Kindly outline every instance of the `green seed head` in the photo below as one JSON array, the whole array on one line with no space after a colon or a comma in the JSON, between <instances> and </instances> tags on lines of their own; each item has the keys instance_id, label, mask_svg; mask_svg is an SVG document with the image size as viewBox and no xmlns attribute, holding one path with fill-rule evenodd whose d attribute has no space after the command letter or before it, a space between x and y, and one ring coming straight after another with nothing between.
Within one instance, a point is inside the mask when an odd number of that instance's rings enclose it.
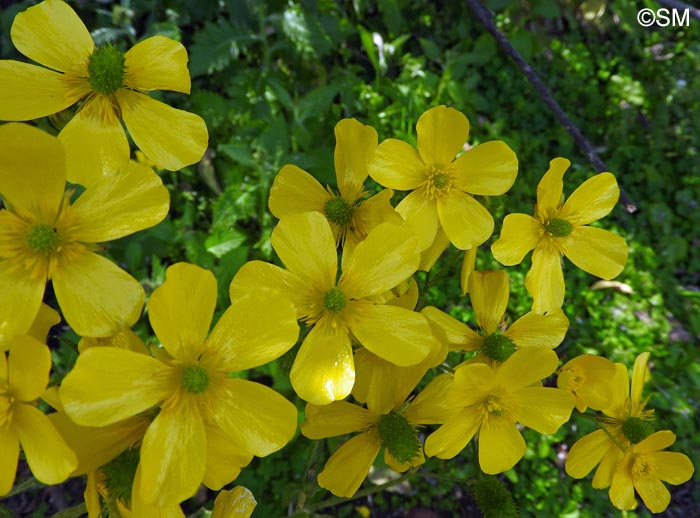
<instances>
[{"instance_id":1,"label":"green seed head","mask_svg":"<svg viewBox=\"0 0 700 518\"><path fill-rule=\"evenodd\" d=\"M507 337L499 333L495 333L486 337L482 350L485 355L491 359L496 361L503 362L506 360L515 352L516 348L513 342Z\"/></svg>"},{"instance_id":2,"label":"green seed head","mask_svg":"<svg viewBox=\"0 0 700 518\"><path fill-rule=\"evenodd\" d=\"M334 312L338 312L342 310L346 305L347 301L345 295L339 288L333 288L327 292L324 297L324 307L330 311Z\"/></svg>"},{"instance_id":3,"label":"green seed head","mask_svg":"<svg viewBox=\"0 0 700 518\"><path fill-rule=\"evenodd\" d=\"M126 450L117 457L104 466L101 470L104 475L104 483L110 498L121 501L130 506L132 488L134 479L139 461L139 450Z\"/></svg>"},{"instance_id":4,"label":"green seed head","mask_svg":"<svg viewBox=\"0 0 700 518\"><path fill-rule=\"evenodd\" d=\"M403 463L407 462L419 455L421 446L416 427L412 424L400 413L391 413L381 417L377 425L377 430L382 444L388 451L398 462Z\"/></svg>"},{"instance_id":5,"label":"green seed head","mask_svg":"<svg viewBox=\"0 0 700 518\"><path fill-rule=\"evenodd\" d=\"M95 49L89 58L88 67L89 76L88 81L93 90L99 93L106 94L111 94L123 87L123 83L125 72L125 55L109 44Z\"/></svg>"},{"instance_id":6,"label":"green seed head","mask_svg":"<svg viewBox=\"0 0 700 518\"><path fill-rule=\"evenodd\" d=\"M651 423L647 420L637 417L629 417L623 421L622 427L622 431L624 435L632 444L636 444L640 442L650 435L654 431Z\"/></svg>"},{"instance_id":7,"label":"green seed head","mask_svg":"<svg viewBox=\"0 0 700 518\"><path fill-rule=\"evenodd\" d=\"M340 196L337 196L328 200L324 207L324 213L329 221L338 225L343 226L347 225L352 220L352 207L345 202Z\"/></svg>"},{"instance_id":8,"label":"green seed head","mask_svg":"<svg viewBox=\"0 0 700 518\"><path fill-rule=\"evenodd\" d=\"M185 367L182 372L182 377L181 384L184 389L191 393L200 394L204 392L208 386L210 380L209 375L206 370L199 366L193 366Z\"/></svg>"},{"instance_id":9,"label":"green seed head","mask_svg":"<svg viewBox=\"0 0 700 518\"><path fill-rule=\"evenodd\" d=\"M438 188L442 188L446 186L448 182L448 178L445 174L439 173L432 178L433 185Z\"/></svg>"},{"instance_id":10,"label":"green seed head","mask_svg":"<svg viewBox=\"0 0 700 518\"><path fill-rule=\"evenodd\" d=\"M494 476L482 476L476 481L472 487L472 492L477 505L479 509L485 518L518 518L518 512L513 500L512 495L504 483Z\"/></svg>"},{"instance_id":11,"label":"green seed head","mask_svg":"<svg viewBox=\"0 0 700 518\"><path fill-rule=\"evenodd\" d=\"M559 219L553 219L546 223L544 227L546 232L550 235L554 237L566 237L572 232L573 228L572 224L565 220Z\"/></svg>"},{"instance_id":12,"label":"green seed head","mask_svg":"<svg viewBox=\"0 0 700 518\"><path fill-rule=\"evenodd\" d=\"M56 229L49 225L39 224L31 227L27 236L26 242L29 247L35 251L43 253L48 253L54 251L60 243L60 240L57 234Z\"/></svg>"}]
</instances>

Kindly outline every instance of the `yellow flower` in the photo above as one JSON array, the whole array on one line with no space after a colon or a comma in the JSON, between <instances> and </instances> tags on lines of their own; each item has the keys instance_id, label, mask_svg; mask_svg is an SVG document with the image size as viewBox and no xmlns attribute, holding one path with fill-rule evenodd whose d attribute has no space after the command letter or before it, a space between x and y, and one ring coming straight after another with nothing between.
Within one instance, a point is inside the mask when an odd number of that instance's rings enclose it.
<instances>
[{"instance_id":1,"label":"yellow flower","mask_svg":"<svg viewBox=\"0 0 700 518\"><path fill-rule=\"evenodd\" d=\"M479 440L479 463L483 473L496 474L512 468L525 454L526 445L518 429L517 422L544 434L554 434L569 418L573 405L570 395L561 389L537 386L540 381L555 371L558 361L557 355L549 349L538 347L528 347L517 351L496 369L482 363L469 363L458 366L455 372L453 384L447 395L448 404L454 408L453 415L444 421L441 427L427 438L425 446L426 455L447 459L456 456L478 432Z\"/></svg>"},{"instance_id":2,"label":"yellow flower","mask_svg":"<svg viewBox=\"0 0 700 518\"><path fill-rule=\"evenodd\" d=\"M252 492L243 486L235 486L232 490L224 491L220 491L215 500L214 507L210 518L249 518L257 504Z\"/></svg>"},{"instance_id":3,"label":"yellow flower","mask_svg":"<svg viewBox=\"0 0 700 518\"><path fill-rule=\"evenodd\" d=\"M590 354L583 354L572 359L561 368L557 380L557 387L566 390L574 397L576 407L579 412L583 412L589 407L600 410L609 406L612 396L611 382L614 378L616 371L615 365L608 359Z\"/></svg>"},{"instance_id":4,"label":"yellow flower","mask_svg":"<svg viewBox=\"0 0 700 518\"><path fill-rule=\"evenodd\" d=\"M694 466L686 455L680 453L661 451L675 443L675 436L671 431L663 430L652 434L637 444L631 446L615 470L609 492L610 499L614 506L622 510L631 510L636 508L637 504L634 495L635 488L647 507L653 513L661 513L666 509L670 502L671 495L662 482L678 485L688 481L694 472Z\"/></svg>"},{"instance_id":5,"label":"yellow flower","mask_svg":"<svg viewBox=\"0 0 700 518\"><path fill-rule=\"evenodd\" d=\"M500 237L491 246L494 257L501 263L507 266L519 264L530 250L534 250L532 257L532 265L526 277L526 287L533 298L533 310L540 313L561 307L564 299L565 287L561 264L561 255L565 256L581 269L591 274L609 280L621 273L627 261L627 245L623 238L611 232L587 225L609 214L619 199L619 190L615 177L610 173L601 173L589 179L577 188L567 200L563 202L563 176L571 163L562 157L550 161L550 167L538 185L535 217L522 214L510 214L505 217Z\"/></svg>"},{"instance_id":6,"label":"yellow flower","mask_svg":"<svg viewBox=\"0 0 700 518\"><path fill-rule=\"evenodd\" d=\"M579 439L572 447L567 457L565 467L567 473L574 478L583 478L598 465L592 483L593 488L601 489L609 486L617 465L630 445L638 443L648 436L651 431L652 410L644 410L648 398L642 400L642 390L645 378L649 352L639 354L635 361L631 383L626 366L619 363L615 364L615 373L611 383L612 393L606 407L601 410L605 416L597 419L601 428Z\"/></svg>"},{"instance_id":7,"label":"yellow flower","mask_svg":"<svg viewBox=\"0 0 700 518\"><path fill-rule=\"evenodd\" d=\"M258 366L279 357L295 343L298 334L294 306L277 292L264 288L234 301L209 334L217 298L217 283L212 273L185 262L168 267L165 283L154 291L149 302L149 318L153 329L172 359L160 360L132 351L110 347L90 347L80 355L74 368L64 380L60 392L61 400L69 417L81 426L107 426L155 407L161 409L146 431L140 450L140 499L144 504L162 506L178 503L194 494L202 480L218 489L237 475L236 465L240 468L240 459L249 455L264 456L280 449L290 440L296 430L297 414L295 407L273 389L228 374ZM221 457L212 464L212 453Z\"/></svg>"},{"instance_id":8,"label":"yellow flower","mask_svg":"<svg viewBox=\"0 0 700 518\"><path fill-rule=\"evenodd\" d=\"M56 138L26 124L11 123L0 126L0 193L6 206L0 213L0 329L26 329L34 319L39 309L47 280L52 280L57 299L66 320L77 334L87 336L109 336L125 325L132 325L140 316L144 298L144 289L135 279L104 257L95 253L99 248L96 243L110 241L152 226L163 220L169 208L169 194L159 177L149 169L133 163L118 175L96 182L71 204L72 190L66 191L65 155L62 143Z\"/></svg>"},{"instance_id":9,"label":"yellow flower","mask_svg":"<svg viewBox=\"0 0 700 518\"><path fill-rule=\"evenodd\" d=\"M0 353L0 495L7 494L12 488L16 473L20 444L23 450L32 473L40 481L46 484L57 484L65 480L77 465L76 456L44 414L36 408L35 402L44 391L49 380L49 373L51 366L51 355L47 346L28 336L22 335L10 339L9 359L4 352Z\"/></svg>"},{"instance_id":10,"label":"yellow flower","mask_svg":"<svg viewBox=\"0 0 700 518\"><path fill-rule=\"evenodd\" d=\"M70 182L88 186L104 174L126 166L129 158L129 144L119 119L123 120L136 145L152 160L162 168L175 170L198 161L206 149L208 137L205 123L199 116L173 108L142 93L155 90L169 90L189 94L190 86L186 49L178 42L160 35L144 39L124 54L111 45L96 47L86 27L74 11L62 0L47 0L16 15L11 30L12 41L21 53L47 68L10 60L0 61L0 119L15 121L35 119L57 113L83 100L77 113L58 135L65 145Z\"/></svg>"},{"instance_id":11,"label":"yellow flower","mask_svg":"<svg viewBox=\"0 0 700 518\"><path fill-rule=\"evenodd\" d=\"M345 263L342 275L337 279L338 261L334 239L328 220L317 211L284 216L272 233L272 245L287 269L259 261L249 262L240 269L230 286L232 299L257 290L262 286L269 286L284 292L295 304L298 317L312 327L299 349L290 374L292 385L299 396L311 403L322 405L346 397L351 391L355 378L351 341L351 336L373 353L390 362L400 366L414 365L426 358L432 349L433 337L428 323L422 315L398 306L375 303L374 297L384 294L404 281L416 271L419 260L419 252L415 238L409 229L388 223L380 224L357 246Z\"/></svg>"},{"instance_id":12,"label":"yellow flower","mask_svg":"<svg viewBox=\"0 0 700 518\"><path fill-rule=\"evenodd\" d=\"M370 126L364 125L353 119L343 119L335 126L336 145L334 157L339 195L332 192L330 188L324 189L313 176L293 165L285 165L276 176L270 191L269 204L270 210L275 217L281 218L287 215L313 211L320 212L325 215L331 226L336 242L342 244L344 252L351 252L358 243L364 239L371 230L384 221L401 225L402 219L391 206L389 201L393 193L389 188L371 197L364 189L364 182L367 177L367 164L377 147L377 132Z\"/></svg>"},{"instance_id":13,"label":"yellow flower","mask_svg":"<svg viewBox=\"0 0 700 518\"><path fill-rule=\"evenodd\" d=\"M41 343L46 343L49 330L61 321L60 317L58 313L47 305L42 303L34 320L28 329L18 329L16 326L17 321L5 320L0 319L0 353L8 350L10 339L17 335L27 334Z\"/></svg>"},{"instance_id":14,"label":"yellow flower","mask_svg":"<svg viewBox=\"0 0 700 518\"><path fill-rule=\"evenodd\" d=\"M510 289L507 273L501 270L494 271L474 271L470 277L469 296L482 334L475 332L449 315L433 307L426 307L421 311L431 322L444 330L451 350L479 351L474 360L489 363L505 361L515 350L525 347L544 347L552 349L558 346L563 340L570 323L560 308L545 315L530 312L513 323L503 332L501 328L508 302Z\"/></svg>"},{"instance_id":15,"label":"yellow flower","mask_svg":"<svg viewBox=\"0 0 700 518\"><path fill-rule=\"evenodd\" d=\"M422 250L428 249L434 241L440 227L451 241L460 250L470 249L486 241L493 232L494 222L488 210L475 200L472 195L494 196L505 193L512 185L517 174L518 162L512 150L503 141L491 141L470 149L455 159L455 155L462 150L469 133L469 122L463 114L452 108L439 106L426 111L419 119L417 125L417 150L405 142L390 138L380 144L368 167L370 176L381 185L394 189L413 191L399 203L396 209L416 233Z\"/></svg>"}]
</instances>

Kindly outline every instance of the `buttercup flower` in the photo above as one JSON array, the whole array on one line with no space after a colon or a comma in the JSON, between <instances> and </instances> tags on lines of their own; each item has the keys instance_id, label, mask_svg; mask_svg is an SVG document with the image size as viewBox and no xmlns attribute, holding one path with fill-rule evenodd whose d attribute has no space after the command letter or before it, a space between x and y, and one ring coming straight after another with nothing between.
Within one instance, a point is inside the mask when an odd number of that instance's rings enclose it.
<instances>
[{"instance_id":1,"label":"buttercup flower","mask_svg":"<svg viewBox=\"0 0 700 518\"><path fill-rule=\"evenodd\" d=\"M122 119L136 145L161 168L176 170L198 161L206 149L208 137L205 123L199 116L173 108L148 96L144 92L156 90L169 90L189 94L190 79L187 67L187 52L181 43L160 35L144 39L124 54L111 45L96 47L86 27L71 7L61 0L46 0L16 15L11 30L12 41L21 53L47 68L11 60L0 61L0 119L14 121L35 119L59 112L82 100L77 113L58 135L65 145L70 182L89 186L103 174L126 166L130 155L128 141L121 124Z\"/></svg>"},{"instance_id":2,"label":"buttercup flower","mask_svg":"<svg viewBox=\"0 0 700 518\"><path fill-rule=\"evenodd\" d=\"M615 376L616 370L615 364L606 358L589 354L583 354L572 359L561 368L557 379L557 386L569 392L574 398L576 407L579 412L583 412L589 407L600 410L609 406L612 398L612 390L611 383Z\"/></svg>"},{"instance_id":3,"label":"buttercup flower","mask_svg":"<svg viewBox=\"0 0 700 518\"><path fill-rule=\"evenodd\" d=\"M525 284L533 299L533 310L539 313L562 307L564 299L565 287L561 264L561 255L565 256L584 271L607 280L614 278L622 272L627 260L627 245L623 238L609 231L587 225L609 214L619 199L619 190L615 177L610 173L601 173L589 179L576 189L567 200L563 202L563 176L571 162L563 158L555 158L550 163L550 167L538 185L535 217L522 214L510 214L505 217L500 237L491 246L494 257L502 264L508 266L519 264L530 250L534 250L532 257L532 265L526 277Z\"/></svg>"},{"instance_id":4,"label":"buttercup flower","mask_svg":"<svg viewBox=\"0 0 700 518\"><path fill-rule=\"evenodd\" d=\"M0 126L0 192L6 209L0 210L0 334L8 335L28 327L37 315L47 281L52 280L57 300L65 318L76 333L85 336L109 336L122 327L132 325L140 316L144 298L144 288L132 277L103 256L97 254L98 243L110 241L152 226L163 220L169 208L169 195L161 180L151 169L132 163L119 174L96 182L72 202L73 190L66 191L65 153L60 140L26 124L11 123Z\"/></svg>"},{"instance_id":5,"label":"buttercup flower","mask_svg":"<svg viewBox=\"0 0 700 518\"><path fill-rule=\"evenodd\" d=\"M243 486L235 486L232 490L224 491L220 491L215 500L214 507L210 518L249 518L257 504L252 492Z\"/></svg>"},{"instance_id":6,"label":"buttercup flower","mask_svg":"<svg viewBox=\"0 0 700 518\"><path fill-rule=\"evenodd\" d=\"M421 250L427 249L434 241L439 228L443 229L450 241L461 250L470 249L486 241L493 232L494 223L490 213L472 195L494 196L505 193L513 184L517 174L518 162L512 150L503 141L494 141L481 144L465 152L455 160L455 156L462 150L469 133L469 122L463 114L452 108L439 106L426 111L419 119L416 127L418 150L398 139L388 139L381 143L368 166L370 176L381 185L394 189L412 191L399 204L396 209L418 236Z\"/></svg>"}]
</instances>

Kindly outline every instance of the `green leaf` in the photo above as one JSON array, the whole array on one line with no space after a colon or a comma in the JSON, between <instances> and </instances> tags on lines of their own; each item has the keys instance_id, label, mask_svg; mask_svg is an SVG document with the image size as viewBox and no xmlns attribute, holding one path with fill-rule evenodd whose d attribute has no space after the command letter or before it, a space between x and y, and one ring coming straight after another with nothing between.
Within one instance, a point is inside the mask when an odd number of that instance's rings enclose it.
<instances>
[{"instance_id":1,"label":"green leaf","mask_svg":"<svg viewBox=\"0 0 700 518\"><path fill-rule=\"evenodd\" d=\"M241 51L245 49L250 42L257 40L258 36L230 21L225 19L219 19L216 23L206 22L203 29L195 33L194 42L190 49L190 75L194 77L223 70L234 59L238 58Z\"/></svg>"},{"instance_id":2,"label":"green leaf","mask_svg":"<svg viewBox=\"0 0 700 518\"><path fill-rule=\"evenodd\" d=\"M229 252L237 248L246 241L246 236L242 233L232 228L225 230L220 230L208 236L204 243L206 250L217 258L220 258Z\"/></svg>"},{"instance_id":3,"label":"green leaf","mask_svg":"<svg viewBox=\"0 0 700 518\"><path fill-rule=\"evenodd\" d=\"M434 61L441 62L442 60L442 52L440 48L431 40L423 38L419 38L419 42L423 50L423 53L430 59Z\"/></svg>"},{"instance_id":4,"label":"green leaf","mask_svg":"<svg viewBox=\"0 0 700 518\"><path fill-rule=\"evenodd\" d=\"M374 69L376 75L379 76L380 74L380 69L378 55L376 47L373 41L372 33L363 27L358 25L358 30L360 34L361 42L366 53Z\"/></svg>"}]
</instances>

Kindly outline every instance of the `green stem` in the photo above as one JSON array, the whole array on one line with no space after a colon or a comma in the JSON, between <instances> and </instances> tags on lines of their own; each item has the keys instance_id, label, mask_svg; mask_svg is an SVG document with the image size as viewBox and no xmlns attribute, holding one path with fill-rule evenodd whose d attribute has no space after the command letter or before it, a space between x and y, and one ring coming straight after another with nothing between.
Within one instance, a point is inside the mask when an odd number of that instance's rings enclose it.
<instances>
[{"instance_id":1,"label":"green stem","mask_svg":"<svg viewBox=\"0 0 700 518\"><path fill-rule=\"evenodd\" d=\"M8 498L15 495L23 492L28 489L35 487L39 487L44 486L34 478L31 477L25 480L24 480L13 487L8 494L4 495L0 500Z\"/></svg>"},{"instance_id":2,"label":"green stem","mask_svg":"<svg viewBox=\"0 0 700 518\"><path fill-rule=\"evenodd\" d=\"M85 503L82 503L76 506L62 510L54 514L51 518L78 518L82 516L87 513L87 511Z\"/></svg>"}]
</instances>

